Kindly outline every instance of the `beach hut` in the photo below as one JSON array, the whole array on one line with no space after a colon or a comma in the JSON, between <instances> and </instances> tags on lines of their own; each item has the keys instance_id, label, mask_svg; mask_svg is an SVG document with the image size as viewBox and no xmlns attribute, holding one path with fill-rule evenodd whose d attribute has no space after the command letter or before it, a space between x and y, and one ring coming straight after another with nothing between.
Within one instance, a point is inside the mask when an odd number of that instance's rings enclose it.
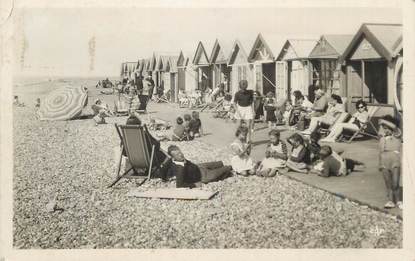
<instances>
[{"instance_id":1,"label":"beach hut","mask_svg":"<svg viewBox=\"0 0 415 261\"><path fill-rule=\"evenodd\" d=\"M166 90L170 90L170 98L171 102L178 102L178 70L177 66L178 56L169 56L167 60L165 71L165 86Z\"/></svg>"},{"instance_id":2,"label":"beach hut","mask_svg":"<svg viewBox=\"0 0 415 261\"><path fill-rule=\"evenodd\" d=\"M283 44L285 39L281 36L277 35L269 35L259 33L249 53L248 58L249 62L254 64L254 72L255 80L254 78L255 86L256 90L265 95L270 92L277 94L277 88L286 86L278 83L277 85L277 76L276 59Z\"/></svg>"},{"instance_id":3,"label":"beach hut","mask_svg":"<svg viewBox=\"0 0 415 261\"><path fill-rule=\"evenodd\" d=\"M211 65L212 73L212 78L213 88L222 83L226 84L225 85L225 91L230 93L230 89L231 83L230 84L231 77L231 71L232 67L228 67L227 63L231 47L231 45L225 41L220 40L216 39L209 59Z\"/></svg>"},{"instance_id":4,"label":"beach hut","mask_svg":"<svg viewBox=\"0 0 415 261\"><path fill-rule=\"evenodd\" d=\"M354 110L354 103L361 98L371 106L378 106L377 117L387 114L394 115L400 117L399 113L402 109L400 105L402 86L403 53L402 28L402 24L380 24L364 23L360 28L353 38L341 57L340 62L346 66L347 82L345 91L349 101L349 109Z\"/></svg>"},{"instance_id":5,"label":"beach hut","mask_svg":"<svg viewBox=\"0 0 415 261\"><path fill-rule=\"evenodd\" d=\"M178 74L178 89L182 91L184 91L188 94L192 93L196 90L197 86L197 78L196 71L191 61L191 59L192 55L183 51L181 51L178 58L177 62Z\"/></svg>"},{"instance_id":6,"label":"beach hut","mask_svg":"<svg viewBox=\"0 0 415 261\"><path fill-rule=\"evenodd\" d=\"M126 62L125 64L125 68L126 68L124 76L130 78L130 79L134 79L135 77L135 73L137 65L137 62Z\"/></svg>"},{"instance_id":7,"label":"beach hut","mask_svg":"<svg viewBox=\"0 0 415 261\"><path fill-rule=\"evenodd\" d=\"M231 66L232 70L231 77L231 93L234 94L239 90L239 84L240 80L248 80L248 89L255 90L254 73L254 65L248 62L248 55L245 48L251 48L253 41L247 40L243 40L235 39L233 46L229 55L228 62L228 66Z\"/></svg>"},{"instance_id":8,"label":"beach hut","mask_svg":"<svg viewBox=\"0 0 415 261\"><path fill-rule=\"evenodd\" d=\"M206 41L204 45L200 40L195 51L193 55L192 62L193 67L196 71L197 87L198 90L204 90L207 88L213 88L212 81L212 73L207 50L211 50L205 47L209 47L207 46L209 45L206 46Z\"/></svg>"},{"instance_id":9,"label":"beach hut","mask_svg":"<svg viewBox=\"0 0 415 261\"><path fill-rule=\"evenodd\" d=\"M338 63L340 57L344 52L346 48L352 40L353 35L322 35L316 45L311 52L309 56L313 71L312 76L312 82L324 89L329 94L334 93L345 97L346 81L346 71L345 67Z\"/></svg>"},{"instance_id":10,"label":"beach hut","mask_svg":"<svg viewBox=\"0 0 415 261\"><path fill-rule=\"evenodd\" d=\"M312 66L308 58L312 50L317 43L317 39L288 39L283 46L282 49L277 57L277 78L282 81L276 83L281 86L278 90L277 96L281 96L293 101L292 95L293 91L298 90L303 94L308 94L308 89L311 84L313 84L312 78Z\"/></svg>"}]
</instances>

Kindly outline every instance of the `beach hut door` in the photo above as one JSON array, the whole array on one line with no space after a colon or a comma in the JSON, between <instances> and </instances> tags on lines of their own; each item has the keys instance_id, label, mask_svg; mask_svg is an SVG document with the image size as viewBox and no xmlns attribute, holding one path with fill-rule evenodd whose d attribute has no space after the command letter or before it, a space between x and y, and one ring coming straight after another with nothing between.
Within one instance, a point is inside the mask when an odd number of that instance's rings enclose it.
<instances>
[{"instance_id":1,"label":"beach hut door","mask_svg":"<svg viewBox=\"0 0 415 261\"><path fill-rule=\"evenodd\" d=\"M287 98L287 66L286 62L276 62L276 87L276 96L278 100L282 98Z\"/></svg>"}]
</instances>

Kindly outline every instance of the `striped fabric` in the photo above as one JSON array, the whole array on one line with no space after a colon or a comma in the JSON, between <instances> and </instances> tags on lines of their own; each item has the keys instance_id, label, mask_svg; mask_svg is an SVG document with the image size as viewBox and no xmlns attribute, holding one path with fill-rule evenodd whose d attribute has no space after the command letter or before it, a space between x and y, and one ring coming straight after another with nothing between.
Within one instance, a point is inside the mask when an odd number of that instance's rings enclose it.
<instances>
[{"instance_id":1,"label":"striped fabric","mask_svg":"<svg viewBox=\"0 0 415 261\"><path fill-rule=\"evenodd\" d=\"M49 94L42 102L38 113L39 113L40 120L49 120L51 121L68 120L76 118L81 113L84 106L86 105L88 96L86 91L81 87L77 87L70 86L58 89Z\"/></svg>"}]
</instances>

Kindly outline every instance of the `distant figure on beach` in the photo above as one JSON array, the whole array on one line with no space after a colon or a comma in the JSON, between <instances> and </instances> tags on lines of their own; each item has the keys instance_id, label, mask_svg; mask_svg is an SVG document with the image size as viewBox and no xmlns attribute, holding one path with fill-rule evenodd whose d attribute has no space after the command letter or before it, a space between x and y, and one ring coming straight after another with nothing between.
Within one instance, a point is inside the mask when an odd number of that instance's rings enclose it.
<instances>
[{"instance_id":1,"label":"distant figure on beach","mask_svg":"<svg viewBox=\"0 0 415 261\"><path fill-rule=\"evenodd\" d=\"M41 99L39 98L36 99L35 108L39 109L37 108L40 108L41 103Z\"/></svg>"},{"instance_id":2,"label":"distant figure on beach","mask_svg":"<svg viewBox=\"0 0 415 261\"><path fill-rule=\"evenodd\" d=\"M149 74L146 79L142 81L142 89L138 96L140 102L139 109L140 110L146 111L147 109L147 105L148 101L151 96L150 93L151 93L153 88L154 88L154 82L151 77L151 74Z\"/></svg>"},{"instance_id":3,"label":"distant figure on beach","mask_svg":"<svg viewBox=\"0 0 415 261\"><path fill-rule=\"evenodd\" d=\"M93 105L91 107L93 111L95 116L93 117L96 126L99 124L104 124L106 123L105 118L113 115L111 111L110 112L109 107L108 105L103 103L100 99L97 99Z\"/></svg>"},{"instance_id":4,"label":"distant figure on beach","mask_svg":"<svg viewBox=\"0 0 415 261\"><path fill-rule=\"evenodd\" d=\"M196 137L200 137L204 134L203 133L202 123L199 117L199 112L195 111L192 112L192 117L189 123L189 134L191 139L195 138Z\"/></svg>"},{"instance_id":5,"label":"distant figure on beach","mask_svg":"<svg viewBox=\"0 0 415 261\"><path fill-rule=\"evenodd\" d=\"M172 159L168 169L167 174L162 180L166 180L172 177L176 177L176 188L189 188L200 187L202 183L207 183L217 181L221 179L225 178L230 175L231 167L229 166L224 166L222 161L203 163L197 165L186 159L183 153L180 148L175 145L170 145L168 148L168 154Z\"/></svg>"},{"instance_id":6,"label":"distant figure on beach","mask_svg":"<svg viewBox=\"0 0 415 261\"><path fill-rule=\"evenodd\" d=\"M240 90L239 91L235 93L234 99L235 107L236 107L235 118L239 120L240 122L243 121L248 121L248 126L249 130L248 137L248 141L252 140L251 139L251 134L253 126L254 114L253 108L254 96L254 92L251 90L247 90L248 86L248 81L246 80L242 80L239 82L239 86Z\"/></svg>"},{"instance_id":7,"label":"distant figure on beach","mask_svg":"<svg viewBox=\"0 0 415 261\"><path fill-rule=\"evenodd\" d=\"M25 105L25 104L20 102L19 99L19 98L16 94L14 97L13 105L15 105L19 107L24 107Z\"/></svg>"}]
</instances>

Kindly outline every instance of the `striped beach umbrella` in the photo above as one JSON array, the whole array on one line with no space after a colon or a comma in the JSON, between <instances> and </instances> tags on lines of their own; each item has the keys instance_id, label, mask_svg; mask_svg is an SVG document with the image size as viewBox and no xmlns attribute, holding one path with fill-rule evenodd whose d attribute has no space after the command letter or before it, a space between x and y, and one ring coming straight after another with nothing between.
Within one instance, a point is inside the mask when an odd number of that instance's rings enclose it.
<instances>
[{"instance_id":1,"label":"striped beach umbrella","mask_svg":"<svg viewBox=\"0 0 415 261\"><path fill-rule=\"evenodd\" d=\"M84 106L86 106L88 96L86 90L82 87L69 86L52 91L42 102L39 111L39 116L40 120L48 120L55 121L68 120L73 119L80 115Z\"/></svg>"}]
</instances>

